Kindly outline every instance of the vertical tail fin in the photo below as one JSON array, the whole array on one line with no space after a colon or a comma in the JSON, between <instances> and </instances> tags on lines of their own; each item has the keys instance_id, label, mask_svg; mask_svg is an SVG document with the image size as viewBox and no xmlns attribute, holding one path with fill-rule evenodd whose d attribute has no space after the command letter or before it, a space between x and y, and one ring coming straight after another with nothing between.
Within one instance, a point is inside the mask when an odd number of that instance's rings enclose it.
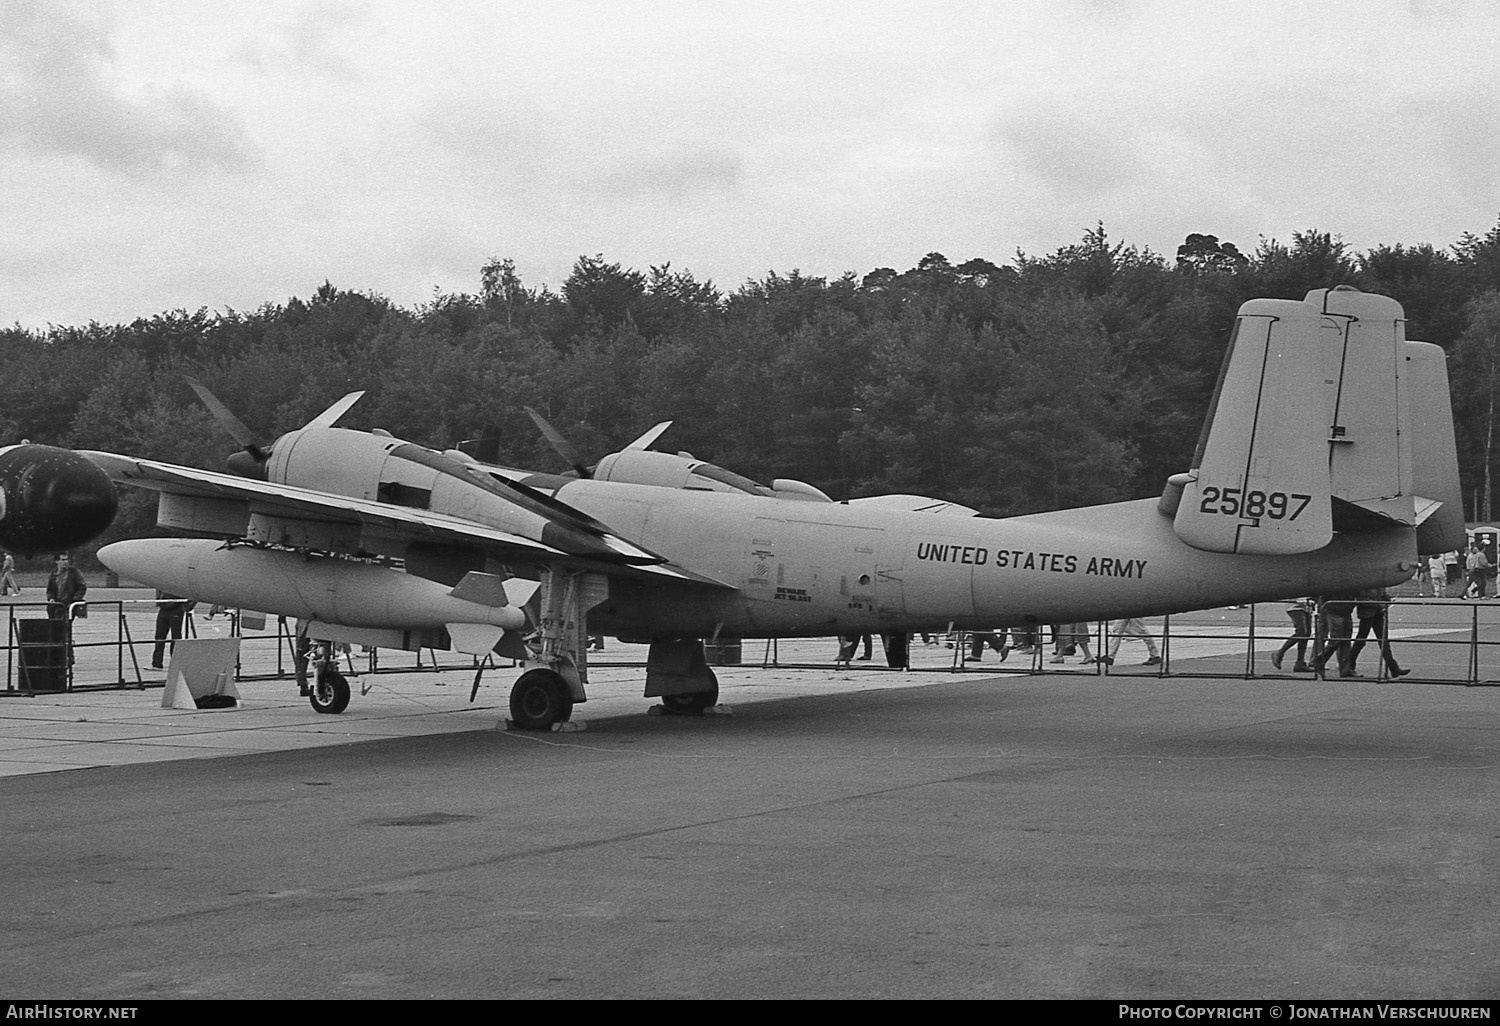
<instances>
[{"instance_id":1,"label":"vertical tail fin","mask_svg":"<svg viewBox=\"0 0 1500 1026\"><path fill-rule=\"evenodd\" d=\"M1418 526L1417 537L1419 554L1439 553L1463 549L1467 541L1445 353L1440 346L1424 342L1408 341L1405 346L1408 387L1406 391L1412 426L1412 481Z\"/></svg>"},{"instance_id":2,"label":"vertical tail fin","mask_svg":"<svg viewBox=\"0 0 1500 1026\"><path fill-rule=\"evenodd\" d=\"M1241 553L1289 553L1314 551L1332 539L1330 484L1319 313L1309 304L1282 300L1253 300L1241 306L1219 381L1174 521L1174 530L1185 543L1202 550Z\"/></svg>"},{"instance_id":3,"label":"vertical tail fin","mask_svg":"<svg viewBox=\"0 0 1500 1026\"><path fill-rule=\"evenodd\" d=\"M1449 540L1455 514L1462 534L1451 417L1440 350L1404 340L1404 313L1394 300L1342 287L1310 292L1303 301L1253 300L1242 306L1191 472L1173 480L1184 489L1173 513L1175 533L1187 544L1208 551L1268 554L1309 553L1329 543L1334 532L1410 527L1438 518L1426 532L1435 544ZM1421 459L1426 500L1419 504L1414 483L1414 450ZM1419 392L1415 410L1408 389Z\"/></svg>"}]
</instances>

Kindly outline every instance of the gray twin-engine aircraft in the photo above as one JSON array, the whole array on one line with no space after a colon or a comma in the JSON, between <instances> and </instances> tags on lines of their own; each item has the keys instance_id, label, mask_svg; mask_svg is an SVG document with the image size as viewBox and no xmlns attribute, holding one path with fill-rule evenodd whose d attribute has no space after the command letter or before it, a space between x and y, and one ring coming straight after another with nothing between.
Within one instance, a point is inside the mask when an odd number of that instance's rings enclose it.
<instances>
[{"instance_id":1,"label":"gray twin-engine aircraft","mask_svg":"<svg viewBox=\"0 0 1500 1026\"><path fill-rule=\"evenodd\" d=\"M698 712L717 701L717 681L702 652L705 638L811 636L1054 623L1165 613L1352 588L1392 585L1410 578L1418 555L1461 547L1464 527L1444 354L1438 346L1404 339L1404 312L1394 300L1341 287L1294 300L1254 300L1242 306L1191 471L1171 477L1159 498L1001 519L914 495L836 501L794 480L764 486L687 457L648 450L659 426L628 449L572 476L531 475L372 432L333 427L357 393L265 448L200 385L199 392L245 447L225 475L99 452L85 453L116 481L159 491L159 526L188 538L118 541L99 557L122 576L189 598L295 617L309 639L399 648L448 647L482 656L495 651L528 661L509 698L514 721L543 730L567 719L586 695L588 634L650 640L645 692L676 712ZM310 693L315 709L337 713L348 703L348 686L325 658Z\"/></svg>"}]
</instances>

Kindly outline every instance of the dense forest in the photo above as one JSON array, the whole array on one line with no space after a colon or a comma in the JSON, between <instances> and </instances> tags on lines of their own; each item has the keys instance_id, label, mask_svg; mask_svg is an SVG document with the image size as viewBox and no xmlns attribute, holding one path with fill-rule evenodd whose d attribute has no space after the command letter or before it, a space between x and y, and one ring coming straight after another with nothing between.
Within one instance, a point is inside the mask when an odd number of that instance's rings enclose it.
<instances>
[{"instance_id":1,"label":"dense forest","mask_svg":"<svg viewBox=\"0 0 1500 1026\"><path fill-rule=\"evenodd\" d=\"M1395 244L1356 254L1330 232L1296 232L1289 244L1263 238L1251 254L1209 235L1190 234L1172 259L1109 240L1102 223L1074 244L1042 258L1019 254L1007 265L930 253L906 271L883 268L833 279L774 271L729 293L668 264L641 272L593 255L580 258L559 292L525 285L509 258L484 265L475 294L438 294L417 309L399 308L380 296L325 284L312 295L246 312L171 311L129 323L0 330L0 357L9 396L0 413L0 438L106 449L216 469L233 447L180 378L198 376L266 440L305 422L345 392L364 388L366 396L342 421L440 448L497 430L501 462L541 470L564 469L522 409L540 410L584 452L602 456L664 418L677 422L657 447L685 451L759 480L793 476L839 497L895 491L943 496L1000 516L1157 494L1168 475L1187 468L1236 309L1251 297L1300 298L1310 289L1345 283L1399 299L1408 315L1408 335L1448 350L1469 518L1488 518L1495 393L1500 385L1500 225L1444 248ZM130 495L111 537L149 532L154 505L150 496Z\"/></svg>"}]
</instances>

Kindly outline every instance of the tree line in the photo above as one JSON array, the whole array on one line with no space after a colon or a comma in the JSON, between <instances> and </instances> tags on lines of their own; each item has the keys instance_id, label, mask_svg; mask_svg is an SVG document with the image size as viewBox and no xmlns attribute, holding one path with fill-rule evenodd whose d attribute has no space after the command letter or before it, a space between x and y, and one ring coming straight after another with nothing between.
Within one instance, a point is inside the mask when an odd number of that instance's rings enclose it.
<instances>
[{"instance_id":1,"label":"tree line","mask_svg":"<svg viewBox=\"0 0 1500 1026\"><path fill-rule=\"evenodd\" d=\"M1263 238L1249 254L1211 235L1190 234L1172 259L1109 239L1102 223L1048 256L1018 255L1006 265L929 253L906 271L885 268L834 278L773 271L730 292L667 264L641 272L596 256L580 257L559 291L525 285L509 258L483 265L476 293L440 293L413 309L326 282L310 296L242 311L175 310L121 324L0 329L0 366L9 385L0 438L109 450L219 470L233 446L180 379L186 373L203 381L267 441L306 422L347 390L364 389L367 396L341 421L443 449L487 433L497 435L500 462L539 470L565 469L522 410L536 407L588 455L611 452L660 419L677 422L657 447L686 451L758 480L787 476L812 482L836 498L899 491L952 499L997 516L1156 495L1168 475L1187 469L1237 307L1249 298L1301 298L1308 290L1345 283L1400 300L1408 317L1407 335L1447 349L1469 518L1489 517L1500 370L1500 225L1448 246L1394 244L1355 253L1333 234L1310 228L1284 243ZM151 531L155 496L127 493L110 539Z\"/></svg>"}]
</instances>

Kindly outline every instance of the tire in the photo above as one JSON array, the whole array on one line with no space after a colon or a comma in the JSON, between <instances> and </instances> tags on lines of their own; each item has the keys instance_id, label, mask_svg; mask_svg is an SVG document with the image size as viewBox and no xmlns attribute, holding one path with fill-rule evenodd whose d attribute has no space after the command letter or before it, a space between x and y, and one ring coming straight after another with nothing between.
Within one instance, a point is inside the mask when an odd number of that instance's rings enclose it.
<instances>
[{"instance_id":1,"label":"tire","mask_svg":"<svg viewBox=\"0 0 1500 1026\"><path fill-rule=\"evenodd\" d=\"M334 670L326 669L317 676L309 691L309 701L315 711L325 714L337 714L343 712L348 706L351 695L350 687L343 675Z\"/></svg>"},{"instance_id":2,"label":"tire","mask_svg":"<svg viewBox=\"0 0 1500 1026\"><path fill-rule=\"evenodd\" d=\"M556 672L546 669L533 669L521 675L512 688L509 703L512 721L523 730L550 730L554 724L566 721L570 718L573 706L572 692L565 680Z\"/></svg>"},{"instance_id":3,"label":"tire","mask_svg":"<svg viewBox=\"0 0 1500 1026\"><path fill-rule=\"evenodd\" d=\"M661 696L661 703L668 712L678 715L699 716L707 709L717 704L719 691L716 681L710 690Z\"/></svg>"}]
</instances>

